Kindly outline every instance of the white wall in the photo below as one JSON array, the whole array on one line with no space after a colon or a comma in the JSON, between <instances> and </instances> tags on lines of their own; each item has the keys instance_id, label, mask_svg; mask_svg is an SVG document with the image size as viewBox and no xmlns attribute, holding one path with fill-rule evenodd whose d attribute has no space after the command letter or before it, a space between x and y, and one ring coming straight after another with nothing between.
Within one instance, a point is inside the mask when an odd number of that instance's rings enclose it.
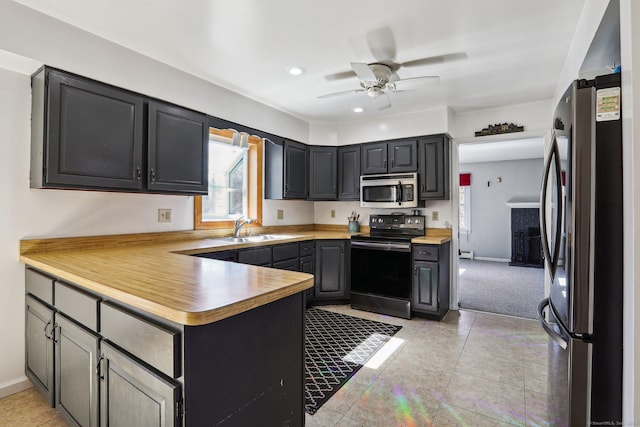
<instances>
[{"instance_id":1,"label":"white wall","mask_svg":"<svg viewBox=\"0 0 640 427\"><path fill-rule=\"evenodd\" d=\"M464 250L473 250L476 257L485 257L506 260L511 258L511 210L505 203L514 197L538 201L543 169L543 158L537 159L459 164L459 173L471 173L471 188L470 192L471 206L471 233L459 235L459 249ZM501 177L501 182L496 182L497 177Z\"/></svg>"},{"instance_id":2,"label":"white wall","mask_svg":"<svg viewBox=\"0 0 640 427\"><path fill-rule=\"evenodd\" d=\"M524 126L526 132L535 132L546 129L551 127L549 118L552 111L551 99L548 100L497 108L486 109L459 113L455 115L455 133L456 139L462 139L467 140L474 137L474 132L479 131L485 128L490 124L503 123L513 123L517 125ZM519 136L516 132L515 136Z\"/></svg>"},{"instance_id":3,"label":"white wall","mask_svg":"<svg viewBox=\"0 0 640 427\"><path fill-rule=\"evenodd\" d=\"M640 186L640 150L636 147L640 138L640 51L640 3L636 0L620 0L621 31L623 137L623 172L625 186L623 190L624 204L624 319L623 402L623 420L630 425L640 422L640 340L637 335L640 330L640 275L638 271L640 263L640 200L638 193Z\"/></svg>"}]
</instances>

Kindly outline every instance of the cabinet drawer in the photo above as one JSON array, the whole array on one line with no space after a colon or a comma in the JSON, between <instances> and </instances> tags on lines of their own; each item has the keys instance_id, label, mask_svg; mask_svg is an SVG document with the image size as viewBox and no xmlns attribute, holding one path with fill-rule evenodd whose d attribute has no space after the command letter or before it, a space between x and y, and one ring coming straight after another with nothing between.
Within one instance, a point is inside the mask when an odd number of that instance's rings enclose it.
<instances>
[{"instance_id":1,"label":"cabinet drawer","mask_svg":"<svg viewBox=\"0 0 640 427\"><path fill-rule=\"evenodd\" d=\"M436 245L418 245L413 247L413 259L418 260L434 261L438 261L439 253L439 247Z\"/></svg>"},{"instance_id":2,"label":"cabinet drawer","mask_svg":"<svg viewBox=\"0 0 640 427\"><path fill-rule=\"evenodd\" d=\"M255 265L271 265L271 247L264 247L262 248L258 248L239 251L238 256L238 261L239 263Z\"/></svg>"},{"instance_id":3,"label":"cabinet drawer","mask_svg":"<svg viewBox=\"0 0 640 427\"><path fill-rule=\"evenodd\" d=\"M299 247L297 241L296 243L292 243L273 246L272 259L274 263L281 261L293 259L298 258L299 254Z\"/></svg>"},{"instance_id":4,"label":"cabinet drawer","mask_svg":"<svg viewBox=\"0 0 640 427\"><path fill-rule=\"evenodd\" d=\"M281 261L277 263L273 263L272 266L273 268L292 271L299 271L299 263L298 259L289 259L291 260Z\"/></svg>"},{"instance_id":5,"label":"cabinet drawer","mask_svg":"<svg viewBox=\"0 0 640 427\"><path fill-rule=\"evenodd\" d=\"M26 292L31 294L48 304L53 305L53 287L54 279L30 269L25 269L25 288Z\"/></svg>"},{"instance_id":6,"label":"cabinet drawer","mask_svg":"<svg viewBox=\"0 0 640 427\"><path fill-rule=\"evenodd\" d=\"M309 256L309 255L313 255L315 251L315 244L313 240L309 240L309 241L300 242L300 257Z\"/></svg>"},{"instance_id":7,"label":"cabinet drawer","mask_svg":"<svg viewBox=\"0 0 640 427\"><path fill-rule=\"evenodd\" d=\"M54 285L55 295L55 307L59 310L93 331L98 332L98 310L100 299L97 297L60 281L56 281Z\"/></svg>"},{"instance_id":8,"label":"cabinet drawer","mask_svg":"<svg viewBox=\"0 0 640 427\"><path fill-rule=\"evenodd\" d=\"M100 312L101 335L115 344L166 374L177 379L181 375L180 356L180 333L169 330L148 320L127 312L113 304L106 302L102 302Z\"/></svg>"}]
</instances>

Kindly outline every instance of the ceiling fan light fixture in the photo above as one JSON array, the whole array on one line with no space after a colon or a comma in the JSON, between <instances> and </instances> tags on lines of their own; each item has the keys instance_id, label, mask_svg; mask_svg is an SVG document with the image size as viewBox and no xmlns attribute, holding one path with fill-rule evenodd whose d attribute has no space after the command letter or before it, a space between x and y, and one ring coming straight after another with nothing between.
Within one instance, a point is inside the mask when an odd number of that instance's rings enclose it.
<instances>
[{"instance_id":1,"label":"ceiling fan light fixture","mask_svg":"<svg viewBox=\"0 0 640 427\"><path fill-rule=\"evenodd\" d=\"M296 66L291 66L286 68L287 73L293 76L298 76L303 74L307 71L306 70L304 67Z\"/></svg>"},{"instance_id":2,"label":"ceiling fan light fixture","mask_svg":"<svg viewBox=\"0 0 640 427\"><path fill-rule=\"evenodd\" d=\"M367 95L372 98L376 98L383 94L383 92L381 88L376 86L372 86L374 87L370 87L367 91Z\"/></svg>"}]
</instances>

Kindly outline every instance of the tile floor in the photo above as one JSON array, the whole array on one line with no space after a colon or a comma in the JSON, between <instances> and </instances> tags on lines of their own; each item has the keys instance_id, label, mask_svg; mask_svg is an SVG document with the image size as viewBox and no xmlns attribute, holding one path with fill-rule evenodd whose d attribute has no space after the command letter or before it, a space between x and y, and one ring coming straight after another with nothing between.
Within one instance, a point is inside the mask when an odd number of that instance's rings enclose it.
<instances>
[{"instance_id":1,"label":"tile floor","mask_svg":"<svg viewBox=\"0 0 640 427\"><path fill-rule=\"evenodd\" d=\"M404 326L394 337L403 340L401 346L377 369L364 367L323 406L312 416L306 415L307 427L332 426L350 427L431 426L546 426L547 387L546 383L548 339L536 321L462 310L450 312L441 323L420 319L405 320L351 309L347 306L326 306L322 308L342 313ZM0 400L0 426L40 426L55 427L65 425L33 388Z\"/></svg>"}]
</instances>

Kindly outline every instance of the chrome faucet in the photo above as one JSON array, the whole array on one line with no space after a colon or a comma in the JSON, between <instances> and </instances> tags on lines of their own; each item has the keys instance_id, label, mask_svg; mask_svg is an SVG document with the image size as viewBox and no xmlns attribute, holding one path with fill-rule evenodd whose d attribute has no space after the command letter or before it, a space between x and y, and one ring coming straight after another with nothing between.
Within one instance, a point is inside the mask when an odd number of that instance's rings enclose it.
<instances>
[{"instance_id":1,"label":"chrome faucet","mask_svg":"<svg viewBox=\"0 0 640 427\"><path fill-rule=\"evenodd\" d=\"M255 219L249 218L247 218L243 216L239 216L235 221L234 226L234 237L238 237L242 227L246 224L253 224L254 220Z\"/></svg>"}]
</instances>

